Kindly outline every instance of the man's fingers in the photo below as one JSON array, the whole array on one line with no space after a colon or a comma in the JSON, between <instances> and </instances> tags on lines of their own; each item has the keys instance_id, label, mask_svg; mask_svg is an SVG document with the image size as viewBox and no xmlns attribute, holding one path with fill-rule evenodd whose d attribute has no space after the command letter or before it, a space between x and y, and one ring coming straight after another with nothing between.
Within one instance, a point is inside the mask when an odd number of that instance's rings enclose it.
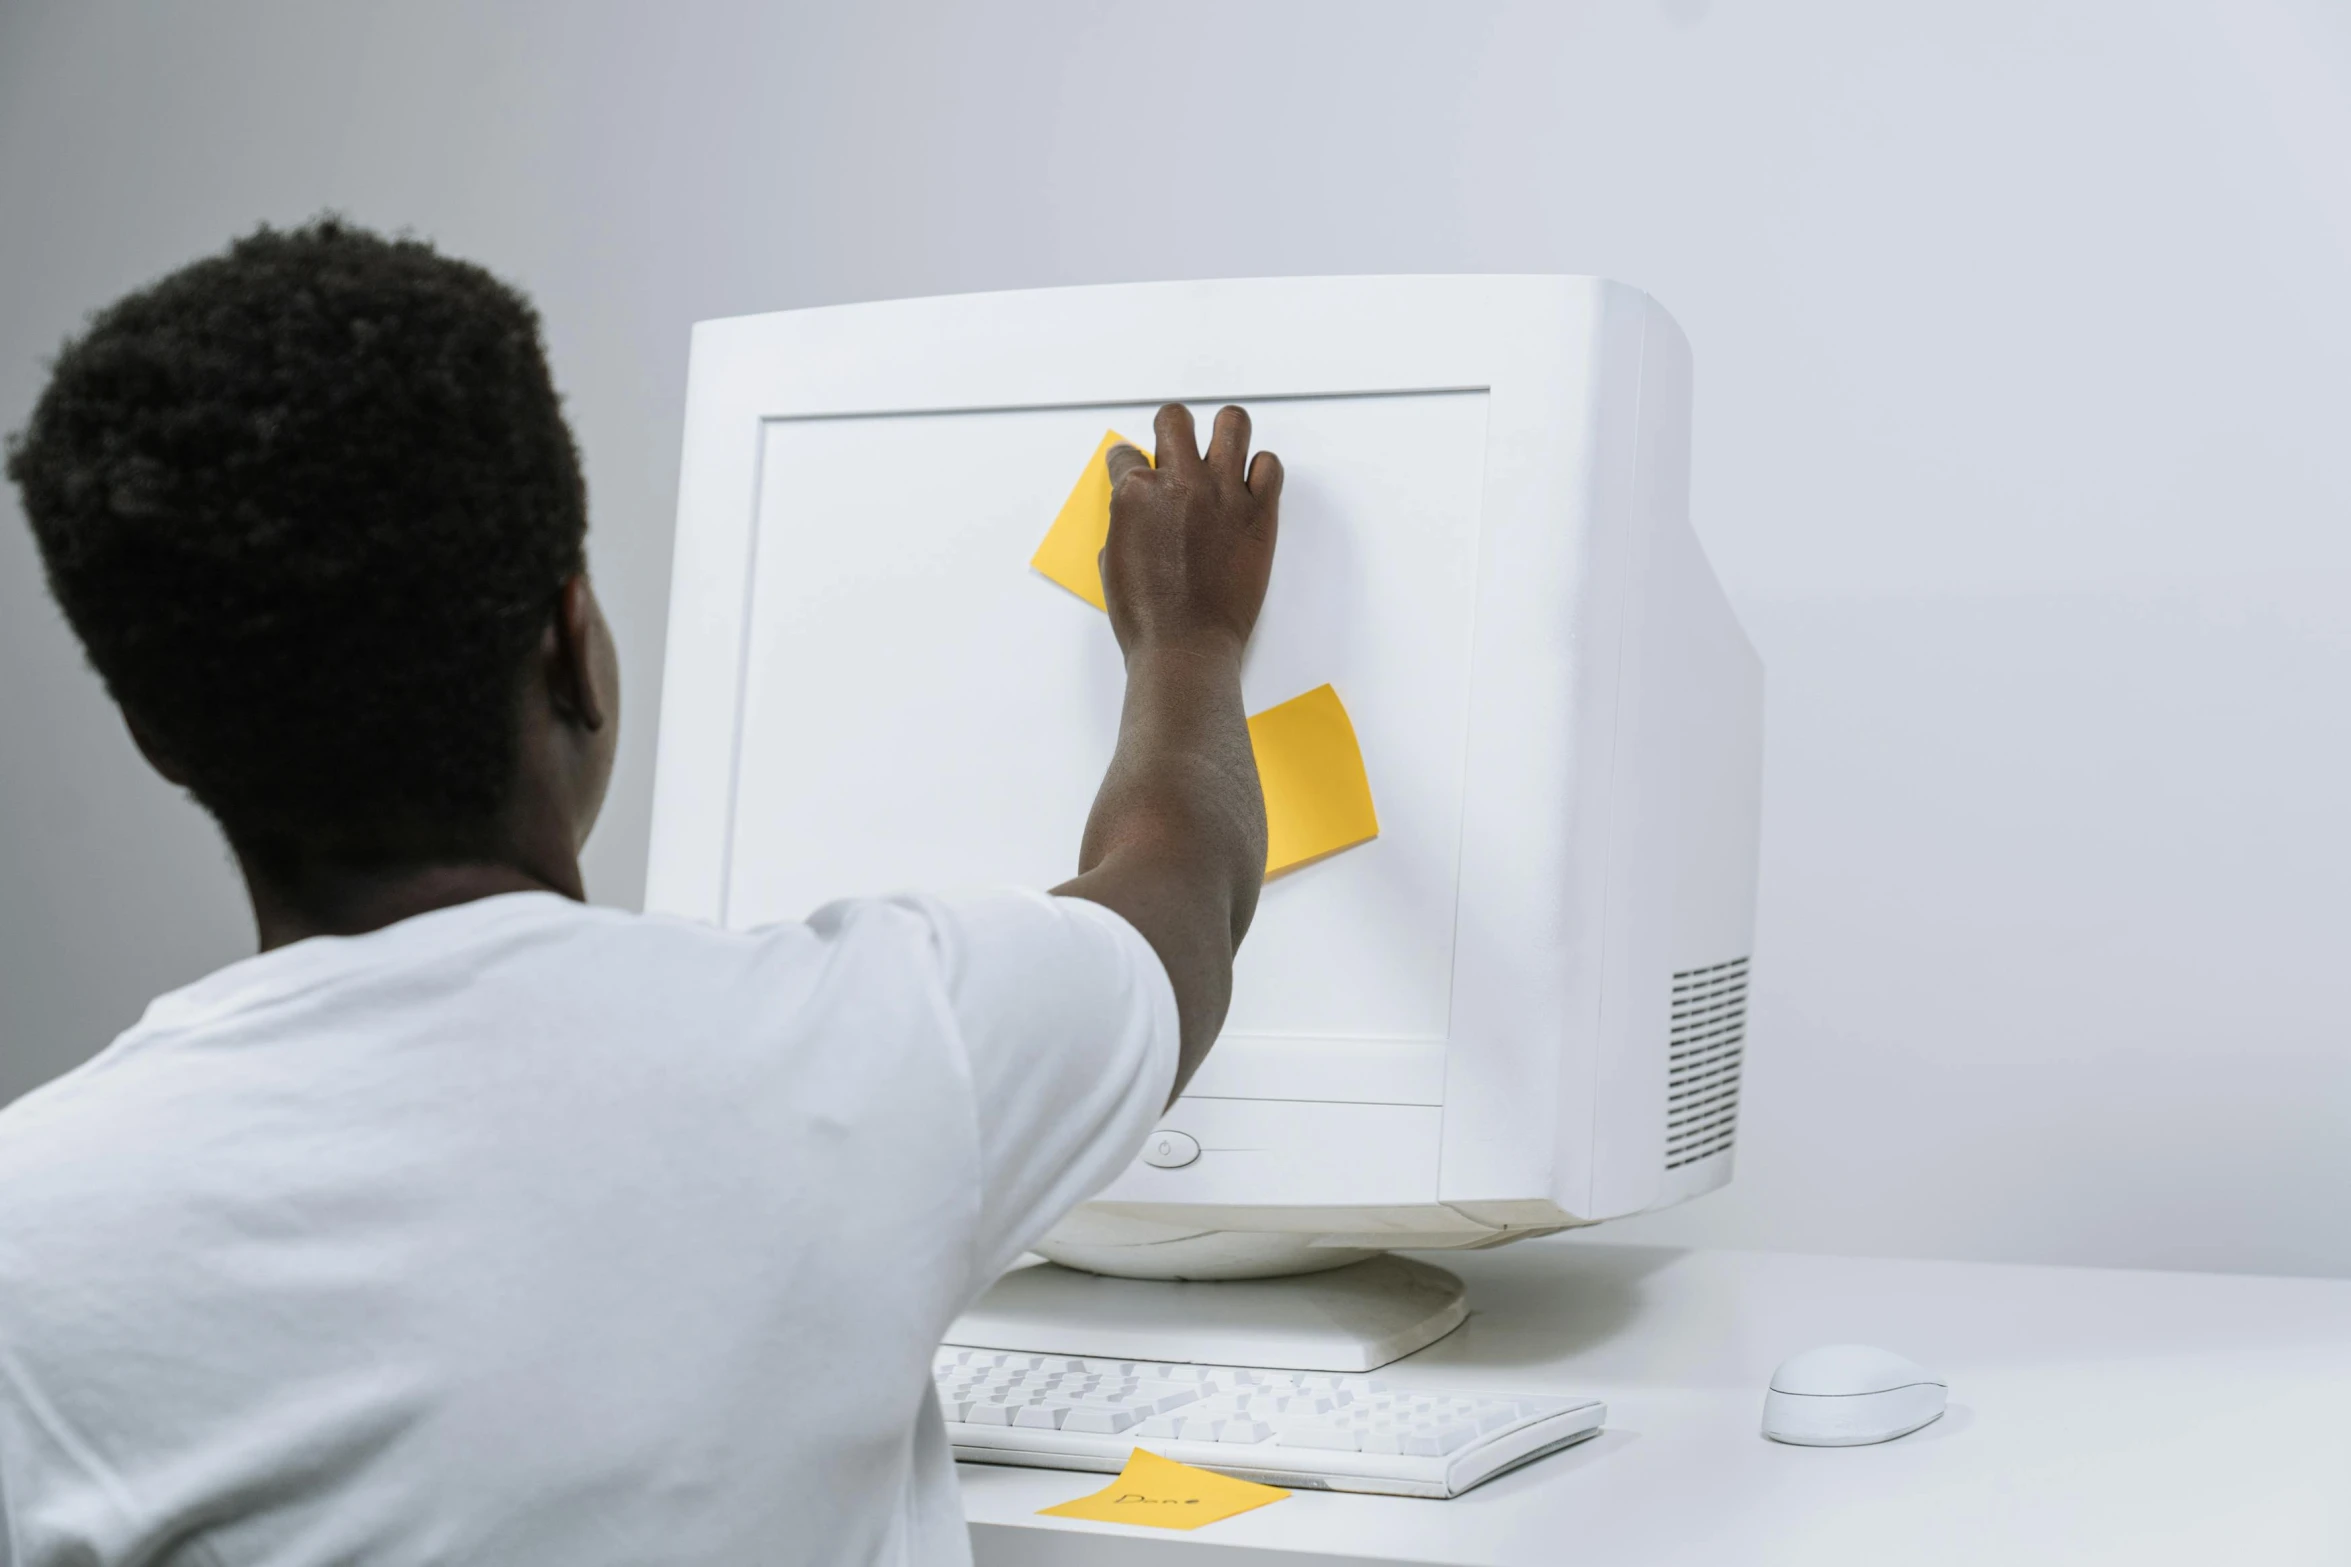
<instances>
[{"instance_id":1,"label":"man's fingers","mask_svg":"<svg viewBox=\"0 0 2351 1567\"><path fill-rule=\"evenodd\" d=\"M1107 453L1105 460L1109 480L1114 490L1126 474L1151 467L1149 460L1132 444L1122 443L1113 446Z\"/></svg>"},{"instance_id":2,"label":"man's fingers","mask_svg":"<svg viewBox=\"0 0 2351 1567\"><path fill-rule=\"evenodd\" d=\"M1284 471L1279 458L1270 451L1260 451L1249 467L1247 484L1252 495L1262 503L1270 506L1277 502L1283 485Z\"/></svg>"},{"instance_id":3,"label":"man's fingers","mask_svg":"<svg viewBox=\"0 0 2351 1567\"><path fill-rule=\"evenodd\" d=\"M1154 422L1156 441L1156 465L1163 470L1196 466L1200 461L1194 422L1188 409L1184 404L1171 402L1160 407Z\"/></svg>"},{"instance_id":4,"label":"man's fingers","mask_svg":"<svg viewBox=\"0 0 2351 1567\"><path fill-rule=\"evenodd\" d=\"M1207 458L1208 467L1222 478L1235 482L1243 482L1252 423L1246 411L1238 406L1228 405L1219 410L1214 420Z\"/></svg>"}]
</instances>

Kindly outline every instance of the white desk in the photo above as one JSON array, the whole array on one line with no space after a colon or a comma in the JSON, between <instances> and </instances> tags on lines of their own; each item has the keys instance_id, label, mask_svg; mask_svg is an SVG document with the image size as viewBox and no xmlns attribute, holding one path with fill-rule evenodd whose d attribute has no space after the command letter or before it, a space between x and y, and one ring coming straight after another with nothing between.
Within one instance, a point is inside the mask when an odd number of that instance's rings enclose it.
<instances>
[{"instance_id":1,"label":"white desk","mask_svg":"<svg viewBox=\"0 0 2351 1567\"><path fill-rule=\"evenodd\" d=\"M1106 1477L963 1464L959 1470L979 1567L1173 1567L1197 1559L1239 1567L1353 1563L1562 1564L1819 1564L2260 1562L2264 1567L2351 1562L2351 1282L1676 1250L1563 1238L1440 1259L1469 1281L1473 1316L1448 1339L1382 1373L1402 1383L1601 1395L1611 1410L1603 1435L1446 1502L1308 1492L1189 1534L1038 1518L1035 1510L1097 1489ZM1942 1421L1891 1445L1852 1449L1787 1448L1757 1435L1762 1390L1773 1366L1794 1351L1828 1342L1865 1342L1901 1352L1948 1376L1953 1407Z\"/></svg>"}]
</instances>

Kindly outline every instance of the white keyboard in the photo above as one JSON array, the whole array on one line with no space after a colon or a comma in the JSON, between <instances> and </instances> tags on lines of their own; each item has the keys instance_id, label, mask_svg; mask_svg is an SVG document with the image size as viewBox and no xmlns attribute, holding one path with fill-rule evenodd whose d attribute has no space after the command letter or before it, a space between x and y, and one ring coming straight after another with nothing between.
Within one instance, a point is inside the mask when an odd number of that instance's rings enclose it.
<instances>
[{"instance_id":1,"label":"white keyboard","mask_svg":"<svg viewBox=\"0 0 2351 1567\"><path fill-rule=\"evenodd\" d=\"M1284 1487L1435 1497L1454 1496L1503 1471L1595 1434L1605 1419L1605 1405L1590 1399L1438 1391L1394 1384L1380 1377L1005 1353L950 1345L938 1350L933 1373L955 1455L965 1461L1110 1472L1120 1471L1137 1445L1173 1460Z\"/></svg>"}]
</instances>

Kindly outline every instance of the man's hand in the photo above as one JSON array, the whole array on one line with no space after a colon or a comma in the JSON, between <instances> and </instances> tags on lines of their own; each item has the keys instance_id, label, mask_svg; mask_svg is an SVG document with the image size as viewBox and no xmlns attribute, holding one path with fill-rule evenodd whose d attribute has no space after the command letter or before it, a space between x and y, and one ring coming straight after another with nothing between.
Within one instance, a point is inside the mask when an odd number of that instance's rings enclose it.
<instances>
[{"instance_id":1,"label":"man's hand","mask_svg":"<svg viewBox=\"0 0 2351 1567\"><path fill-rule=\"evenodd\" d=\"M1200 456L1190 410L1172 402L1156 416L1157 467L1129 445L1116 446L1105 458L1113 489L1110 530L1100 567L1113 631L1123 652L1146 644L1191 645L1204 639L1245 646L1263 602L1273 561L1283 469L1274 453L1260 451L1252 463L1247 455L1252 423L1244 409L1228 405L1216 415L1209 452Z\"/></svg>"},{"instance_id":2,"label":"man's hand","mask_svg":"<svg viewBox=\"0 0 2351 1567\"><path fill-rule=\"evenodd\" d=\"M1128 920L1152 945L1168 974L1178 1004L1182 1041L1175 1091L1180 1092L1220 1032L1230 999L1232 958L1254 914L1266 853L1265 813L1240 695L1240 662L1267 590L1276 536L1282 466L1270 452L1248 461L1249 418L1238 406L1219 411L1206 458L1198 452L1189 410L1170 403L1156 416L1157 467L1130 446L1115 446L1105 457L1112 483L1111 524L1100 564L1112 629L1125 656L1128 682L1118 745L1085 830L1078 876L1055 891L1104 904Z\"/></svg>"}]
</instances>

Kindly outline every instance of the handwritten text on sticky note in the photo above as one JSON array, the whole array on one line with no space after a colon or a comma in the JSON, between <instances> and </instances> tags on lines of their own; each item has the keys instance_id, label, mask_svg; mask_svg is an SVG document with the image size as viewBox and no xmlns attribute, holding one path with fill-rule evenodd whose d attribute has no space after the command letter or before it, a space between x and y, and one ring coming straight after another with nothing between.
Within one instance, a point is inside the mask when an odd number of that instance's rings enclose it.
<instances>
[{"instance_id":1,"label":"handwritten text on sticky note","mask_svg":"<svg viewBox=\"0 0 2351 1567\"><path fill-rule=\"evenodd\" d=\"M1237 1479L1176 1462L1137 1448L1119 1477L1101 1491L1040 1511L1042 1515L1178 1529L1191 1529L1289 1497L1288 1490Z\"/></svg>"},{"instance_id":2,"label":"handwritten text on sticky note","mask_svg":"<svg viewBox=\"0 0 2351 1567\"><path fill-rule=\"evenodd\" d=\"M1268 830L1268 876L1377 837L1379 826L1361 752L1351 721L1334 688L1326 684L1247 719L1264 797Z\"/></svg>"},{"instance_id":3,"label":"handwritten text on sticky note","mask_svg":"<svg viewBox=\"0 0 2351 1567\"><path fill-rule=\"evenodd\" d=\"M1111 488L1105 457L1112 448L1121 444L1137 445L1148 460L1149 450L1113 431L1105 433L1031 560L1032 568L1100 610L1107 608L1099 569L1099 557L1108 537Z\"/></svg>"}]
</instances>

